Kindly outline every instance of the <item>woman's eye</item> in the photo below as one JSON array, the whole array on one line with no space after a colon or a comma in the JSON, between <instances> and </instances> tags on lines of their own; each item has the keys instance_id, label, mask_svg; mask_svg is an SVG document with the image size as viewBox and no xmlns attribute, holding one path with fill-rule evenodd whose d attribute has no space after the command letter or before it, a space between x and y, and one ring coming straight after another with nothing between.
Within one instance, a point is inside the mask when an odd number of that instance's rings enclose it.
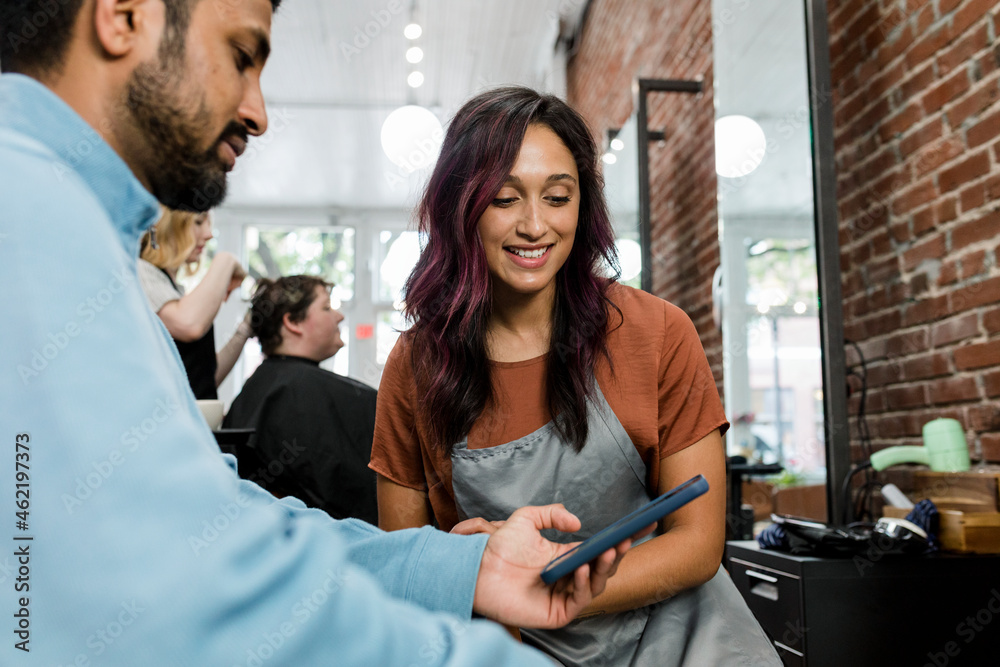
<instances>
[{"instance_id":1,"label":"woman's eye","mask_svg":"<svg viewBox=\"0 0 1000 667\"><path fill-rule=\"evenodd\" d=\"M506 207L511 205L517 201L517 198L497 198L492 201L493 205L500 207Z\"/></svg>"},{"instance_id":2,"label":"woman's eye","mask_svg":"<svg viewBox=\"0 0 1000 667\"><path fill-rule=\"evenodd\" d=\"M558 204L565 204L571 202L571 197L567 196L552 196L548 198L551 203Z\"/></svg>"}]
</instances>

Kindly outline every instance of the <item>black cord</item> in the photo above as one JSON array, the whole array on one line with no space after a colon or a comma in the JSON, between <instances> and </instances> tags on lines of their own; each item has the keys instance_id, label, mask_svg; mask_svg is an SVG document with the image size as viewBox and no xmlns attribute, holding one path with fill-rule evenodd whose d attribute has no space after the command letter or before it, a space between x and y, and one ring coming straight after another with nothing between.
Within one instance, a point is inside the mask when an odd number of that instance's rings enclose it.
<instances>
[{"instance_id":1,"label":"black cord","mask_svg":"<svg viewBox=\"0 0 1000 667\"><path fill-rule=\"evenodd\" d=\"M855 517L858 514L856 508L852 508L851 495L851 481L856 473L870 469L871 465L870 461L864 461L853 466L844 480L842 490L842 494L844 510L845 515L842 522L845 526L854 522ZM851 516L852 512L855 516Z\"/></svg>"},{"instance_id":2,"label":"black cord","mask_svg":"<svg viewBox=\"0 0 1000 667\"><path fill-rule=\"evenodd\" d=\"M866 461L870 460L872 453L872 442L866 414L868 388L867 383L867 367L865 358L859 344L846 338L845 343L853 347L858 356L860 372L855 371L854 365L848 369L848 375L854 375L861 383L861 392L857 415L859 436L863 459ZM865 470L865 479L859 492L854 512L855 517L862 518L866 517L873 518L873 487L878 484L874 471L868 466ZM849 496L845 496L845 512L849 504Z\"/></svg>"}]
</instances>

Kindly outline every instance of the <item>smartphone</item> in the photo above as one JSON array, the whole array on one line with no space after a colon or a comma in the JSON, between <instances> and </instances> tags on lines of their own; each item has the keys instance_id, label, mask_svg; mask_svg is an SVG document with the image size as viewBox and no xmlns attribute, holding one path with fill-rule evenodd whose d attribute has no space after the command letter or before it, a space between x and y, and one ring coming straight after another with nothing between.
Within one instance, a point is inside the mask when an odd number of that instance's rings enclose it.
<instances>
[{"instance_id":1,"label":"smartphone","mask_svg":"<svg viewBox=\"0 0 1000 667\"><path fill-rule=\"evenodd\" d=\"M601 554L637 532L707 492L709 487L707 480L701 475L697 475L605 528L550 562L542 571L541 578L546 584L551 584L584 564L593 560Z\"/></svg>"}]
</instances>

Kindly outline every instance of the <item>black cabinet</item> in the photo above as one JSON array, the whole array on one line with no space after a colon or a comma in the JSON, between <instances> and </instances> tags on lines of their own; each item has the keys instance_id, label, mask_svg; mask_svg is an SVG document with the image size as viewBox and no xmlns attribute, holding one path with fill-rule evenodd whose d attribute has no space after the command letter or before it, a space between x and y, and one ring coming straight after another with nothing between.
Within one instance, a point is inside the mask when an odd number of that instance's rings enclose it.
<instances>
[{"instance_id":1,"label":"black cabinet","mask_svg":"<svg viewBox=\"0 0 1000 667\"><path fill-rule=\"evenodd\" d=\"M916 558L882 556L877 553L854 558L836 559L804 557L759 549L754 541L727 542L725 564L734 582L788 666L819 667L950 667L961 665L980 667L1000 666L1000 556L938 555Z\"/></svg>"}]
</instances>

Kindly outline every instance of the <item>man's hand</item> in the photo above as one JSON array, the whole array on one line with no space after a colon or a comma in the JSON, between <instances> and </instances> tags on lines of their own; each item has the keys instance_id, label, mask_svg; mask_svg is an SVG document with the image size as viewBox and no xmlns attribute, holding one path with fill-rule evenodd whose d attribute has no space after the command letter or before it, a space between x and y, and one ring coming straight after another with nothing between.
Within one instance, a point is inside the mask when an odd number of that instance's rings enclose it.
<instances>
[{"instance_id":1,"label":"man's hand","mask_svg":"<svg viewBox=\"0 0 1000 667\"><path fill-rule=\"evenodd\" d=\"M491 533L484 552L477 581L473 607L475 612L507 625L532 628L558 628L573 620L604 588L609 577L613 575L621 558L631 545L631 538L624 541L553 585L547 585L540 579L540 572L551 560L573 548L575 544L562 545L548 541L539 533L541 529L553 528L566 532L580 530L580 521L560 504L537 507L525 507L518 510L498 526L480 519L471 519L456 526L452 532L468 534L479 532ZM654 527L650 527L635 536L641 536Z\"/></svg>"}]
</instances>

